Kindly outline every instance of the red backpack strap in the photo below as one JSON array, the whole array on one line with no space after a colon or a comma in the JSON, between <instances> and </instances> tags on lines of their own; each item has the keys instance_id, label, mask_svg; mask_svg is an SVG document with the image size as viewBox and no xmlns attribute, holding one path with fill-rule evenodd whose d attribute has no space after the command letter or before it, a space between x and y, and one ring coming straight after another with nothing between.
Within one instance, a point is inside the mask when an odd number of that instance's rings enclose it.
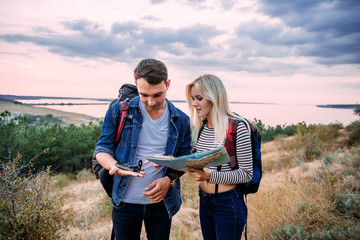
<instances>
[{"instance_id":1,"label":"red backpack strap","mask_svg":"<svg viewBox=\"0 0 360 240\"><path fill-rule=\"evenodd\" d=\"M229 117L228 129L225 143L225 147L227 151L230 158L230 166L233 170L238 168L238 163L236 157L236 137L237 127L240 121L241 120L230 118Z\"/></svg>"},{"instance_id":2,"label":"red backpack strap","mask_svg":"<svg viewBox=\"0 0 360 240\"><path fill-rule=\"evenodd\" d=\"M127 98L125 101L119 103L119 108L121 115L121 117L119 125L117 132L115 143L117 145L120 139L121 133L125 124L125 121L128 116L127 115L129 114L127 114L129 110L129 102Z\"/></svg>"}]
</instances>

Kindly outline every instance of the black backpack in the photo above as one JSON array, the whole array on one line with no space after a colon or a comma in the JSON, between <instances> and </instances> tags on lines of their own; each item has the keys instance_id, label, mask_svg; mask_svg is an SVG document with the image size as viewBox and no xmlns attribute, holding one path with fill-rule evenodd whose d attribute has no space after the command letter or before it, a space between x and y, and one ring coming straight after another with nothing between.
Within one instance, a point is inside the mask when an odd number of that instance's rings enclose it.
<instances>
[{"instance_id":1,"label":"black backpack","mask_svg":"<svg viewBox=\"0 0 360 240\"><path fill-rule=\"evenodd\" d=\"M113 100L112 101L109 106L109 107L114 104L114 103L123 101L127 99L129 99L129 100L139 95L138 91L136 86L132 84L124 84L120 87L119 91L118 98Z\"/></svg>"},{"instance_id":2,"label":"black backpack","mask_svg":"<svg viewBox=\"0 0 360 240\"><path fill-rule=\"evenodd\" d=\"M116 103L116 102L120 102L119 106L120 116L119 116L117 136L115 142L116 145L120 140L121 132L125 123L127 114L129 107L129 101L134 97L139 96L138 91L136 86L132 84L123 84L120 88L118 98L113 100L110 104L109 107ZM109 171L103 168L95 158L94 156L92 160L92 165L93 171L97 179L99 179L105 190L110 198L112 197L113 176L109 175Z\"/></svg>"}]
</instances>

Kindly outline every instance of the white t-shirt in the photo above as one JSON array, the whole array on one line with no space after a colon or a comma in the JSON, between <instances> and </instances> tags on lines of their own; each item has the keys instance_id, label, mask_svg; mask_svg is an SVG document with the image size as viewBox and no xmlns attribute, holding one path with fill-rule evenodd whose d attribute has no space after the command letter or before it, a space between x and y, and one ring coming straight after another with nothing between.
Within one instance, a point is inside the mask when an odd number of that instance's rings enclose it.
<instances>
[{"instance_id":1,"label":"white t-shirt","mask_svg":"<svg viewBox=\"0 0 360 240\"><path fill-rule=\"evenodd\" d=\"M153 120L147 111L143 103L139 101L140 110L142 114L143 120L142 128L139 136L139 140L137 148L137 152L135 157L136 165L141 160L145 163L147 157L157 155L164 155L166 151L167 140L169 125L169 110L166 105L162 115L159 119ZM153 203L141 192L144 192L146 187L150 185L154 180L161 178L163 169L157 169L150 163L144 164L141 167L145 170L145 174L143 178L135 177L130 177L129 183L122 200L127 203L146 204Z\"/></svg>"}]
</instances>

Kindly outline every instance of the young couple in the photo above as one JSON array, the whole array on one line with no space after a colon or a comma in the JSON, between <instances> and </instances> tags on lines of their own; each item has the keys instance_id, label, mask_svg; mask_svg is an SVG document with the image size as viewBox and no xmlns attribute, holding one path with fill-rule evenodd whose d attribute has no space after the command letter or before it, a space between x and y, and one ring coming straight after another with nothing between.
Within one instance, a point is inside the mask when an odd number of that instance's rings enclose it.
<instances>
[{"instance_id":1,"label":"young couple","mask_svg":"<svg viewBox=\"0 0 360 240\"><path fill-rule=\"evenodd\" d=\"M191 112L190 118L165 98L171 82L168 78L167 68L161 61L153 59L143 59L134 70L134 76L139 95L130 101L129 118L126 122L121 135L121 142L115 146L115 141L117 130L117 121L119 116L118 103L111 106L107 112L102 127L102 132L96 147L94 155L100 164L114 175L112 195L113 207L113 221L116 240L140 239L142 224L144 222L147 238L151 240L169 239L170 235L171 219L179 210L182 202L180 192L180 178L183 173L166 167L149 164L144 164L141 172L132 172L120 169L114 165L118 162L135 164L149 156L158 155L171 155L175 157L191 153L191 129L195 134L195 144L192 148L198 151L213 149L223 145L227 134L229 118L237 118L229 109L226 92L222 81L214 75L202 75L186 86L186 96ZM236 142L236 157L239 167L233 171L227 162L221 166L198 170L189 167L187 172L194 180L199 181L200 211L200 220L202 232L204 239L240 239L247 217L243 196L236 184L248 182L252 179L252 155L250 135L244 123L240 122L237 127Z\"/></svg>"}]
</instances>

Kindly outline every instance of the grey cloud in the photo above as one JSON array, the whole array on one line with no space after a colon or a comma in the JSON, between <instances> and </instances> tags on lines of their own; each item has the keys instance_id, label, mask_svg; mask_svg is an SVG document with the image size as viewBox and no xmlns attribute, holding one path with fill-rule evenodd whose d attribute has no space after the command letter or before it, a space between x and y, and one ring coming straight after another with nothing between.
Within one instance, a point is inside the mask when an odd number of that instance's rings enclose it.
<instances>
[{"instance_id":1,"label":"grey cloud","mask_svg":"<svg viewBox=\"0 0 360 240\"><path fill-rule=\"evenodd\" d=\"M250 45L257 54L257 56L271 57L284 56L310 56L317 63L325 65L342 64L360 64L360 59L359 55L360 49L360 10L360 1L356 0L339 1L329 0L316 1L308 0L297 0L293 1L281 0L261 0L262 6L261 10L270 17L282 19L282 23L272 24L257 21L240 24L237 29L236 33L241 40L245 36L250 38L254 42ZM272 48L279 45L283 50L281 54L274 52L269 55L269 51L263 51L267 48ZM256 46L255 42L261 43Z\"/></svg>"},{"instance_id":2,"label":"grey cloud","mask_svg":"<svg viewBox=\"0 0 360 240\"><path fill-rule=\"evenodd\" d=\"M163 2L167 0L151 0L151 3L156 4L162 3Z\"/></svg>"},{"instance_id":3,"label":"grey cloud","mask_svg":"<svg viewBox=\"0 0 360 240\"><path fill-rule=\"evenodd\" d=\"M89 31L98 29L100 26L99 24L95 23L93 23L85 19L80 19L82 20L68 21L64 21L63 24L66 28L76 31Z\"/></svg>"},{"instance_id":4,"label":"grey cloud","mask_svg":"<svg viewBox=\"0 0 360 240\"><path fill-rule=\"evenodd\" d=\"M210 45L211 40L226 33L212 26L199 24L184 28L163 28L145 27L138 22L115 22L108 31L98 24L84 19L74 21L67 21L62 23L68 31L66 35L57 33L46 27L34 27L34 35L18 34L0 35L0 39L11 43L28 42L47 47L51 52L66 56L76 56L84 58L107 58L116 61L123 61L130 62L135 58L152 57L163 51L176 57L170 60L191 68L205 68L275 74L281 73L290 74L306 69L309 65L304 66L282 62L283 57L311 56L310 60L323 65L346 64L360 64L359 46L360 38L359 29L359 17L354 15L358 5L351 1L323 1L306 0L302 1L268 0L262 0L262 11L271 17L281 19L282 21L270 21L277 23L260 22L256 21L241 23L227 43ZM233 0L223 1L224 7L232 7ZM187 4L191 1L195 4L201 5L204 0L188 0Z\"/></svg>"},{"instance_id":5,"label":"grey cloud","mask_svg":"<svg viewBox=\"0 0 360 240\"><path fill-rule=\"evenodd\" d=\"M207 71L211 72L217 70L223 71L224 70L240 72L248 72L260 74L279 75L290 75L295 72L300 71L301 67L296 65L278 62L265 62L256 58L248 58L236 57L232 58L219 56L211 58L200 57L198 56L193 56L185 59L181 58L171 60L181 66L187 66L187 68L196 73L200 68L201 70L199 74Z\"/></svg>"},{"instance_id":6,"label":"grey cloud","mask_svg":"<svg viewBox=\"0 0 360 240\"><path fill-rule=\"evenodd\" d=\"M235 0L222 0L221 3L224 10L232 9L237 1Z\"/></svg>"},{"instance_id":7,"label":"grey cloud","mask_svg":"<svg viewBox=\"0 0 360 240\"><path fill-rule=\"evenodd\" d=\"M123 53L133 45L134 41L126 38L117 37L104 31L105 30L100 29L98 25L90 22L81 20L81 21L66 22L62 23L69 29L74 30L74 33L70 35L53 34L47 35L35 35L13 34L1 35L0 38L8 42L16 43L19 42L29 42L43 46L48 47L49 51L66 56L77 56L85 58L99 57L112 58L116 58L119 54Z\"/></svg>"},{"instance_id":8,"label":"grey cloud","mask_svg":"<svg viewBox=\"0 0 360 240\"><path fill-rule=\"evenodd\" d=\"M168 28L163 28L159 29L151 28L144 29L139 35L146 43L157 44L164 44L177 42L182 44L186 47L191 48L200 48L204 47L208 45L208 40L222 33L218 30L217 30L210 26L202 25L195 25L193 26L176 30Z\"/></svg>"},{"instance_id":9,"label":"grey cloud","mask_svg":"<svg viewBox=\"0 0 360 240\"><path fill-rule=\"evenodd\" d=\"M158 17L152 15L148 15L146 17L145 15L142 19L144 20L153 21L158 21L162 20Z\"/></svg>"},{"instance_id":10,"label":"grey cloud","mask_svg":"<svg viewBox=\"0 0 360 240\"><path fill-rule=\"evenodd\" d=\"M312 40L313 36L309 33L306 32L299 28L290 29L284 25L280 24L269 24L262 22L254 21L250 21L252 22L248 22L240 24L237 29L236 32L238 36L249 36L254 40L261 43L271 45L291 45L304 44L311 40Z\"/></svg>"},{"instance_id":11,"label":"grey cloud","mask_svg":"<svg viewBox=\"0 0 360 240\"><path fill-rule=\"evenodd\" d=\"M189 3L201 3L207 1L205 0L188 0Z\"/></svg>"},{"instance_id":12,"label":"grey cloud","mask_svg":"<svg viewBox=\"0 0 360 240\"><path fill-rule=\"evenodd\" d=\"M143 28L139 23L133 22L114 23L110 31L106 31L97 24L86 20L79 20L73 21L62 22L65 27L73 32L66 35L57 34L45 35L39 35L9 34L0 36L0 39L13 43L22 42L31 42L35 44L48 47L50 51L61 55L70 56L79 56L85 58L100 57L118 60L121 54L123 59L125 57L147 54L155 55L158 51L164 51L176 55L183 55L189 51L199 55L205 54L210 51L208 40L222 33L211 26L203 25L197 25L190 27L177 29L165 28Z\"/></svg>"},{"instance_id":13,"label":"grey cloud","mask_svg":"<svg viewBox=\"0 0 360 240\"><path fill-rule=\"evenodd\" d=\"M327 65L342 64L360 64L360 43L360 34L355 35L341 38L333 39L326 39L326 37L323 38L320 43L316 44L315 47L311 45L306 45L298 47L298 52L302 55L315 57L317 62L321 64Z\"/></svg>"},{"instance_id":14,"label":"grey cloud","mask_svg":"<svg viewBox=\"0 0 360 240\"><path fill-rule=\"evenodd\" d=\"M235 0L220 0L222 1L217 1L224 10L228 10L233 8L237 1ZM203 4L204 2L205 4L206 0L186 0L187 4L192 6L193 7L200 9L204 7Z\"/></svg>"},{"instance_id":15,"label":"grey cloud","mask_svg":"<svg viewBox=\"0 0 360 240\"><path fill-rule=\"evenodd\" d=\"M111 32L114 34L123 33L131 33L140 29L140 24L135 22L126 22L122 23L114 23L111 28Z\"/></svg>"},{"instance_id":16,"label":"grey cloud","mask_svg":"<svg viewBox=\"0 0 360 240\"><path fill-rule=\"evenodd\" d=\"M321 0L317 1L307 0L296 0L292 1L280 0L261 0L262 6L262 11L268 15L282 19L285 23L291 27L300 27L305 29L310 32L320 32L324 31L327 32L331 31L337 35L345 35L357 33L360 31L360 1L356 0Z\"/></svg>"},{"instance_id":17,"label":"grey cloud","mask_svg":"<svg viewBox=\"0 0 360 240\"><path fill-rule=\"evenodd\" d=\"M33 29L35 32L44 33L53 33L55 32L50 29L51 28L40 26L37 26L33 27Z\"/></svg>"}]
</instances>

